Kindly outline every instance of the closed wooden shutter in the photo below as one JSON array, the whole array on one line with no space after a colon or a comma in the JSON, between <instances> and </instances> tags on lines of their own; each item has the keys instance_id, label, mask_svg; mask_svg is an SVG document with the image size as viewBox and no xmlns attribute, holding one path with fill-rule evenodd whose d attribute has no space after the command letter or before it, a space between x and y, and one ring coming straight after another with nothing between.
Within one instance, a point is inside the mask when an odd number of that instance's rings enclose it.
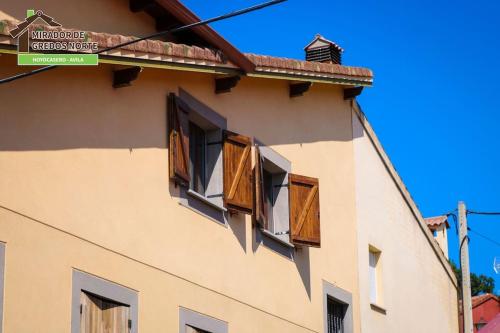
<instances>
[{"instance_id":1,"label":"closed wooden shutter","mask_svg":"<svg viewBox=\"0 0 500 333\"><path fill-rule=\"evenodd\" d=\"M253 210L253 191L251 161L251 138L227 131L225 131L224 136L223 155L224 189L224 201L225 207L231 210L251 214Z\"/></svg>"},{"instance_id":2,"label":"closed wooden shutter","mask_svg":"<svg viewBox=\"0 0 500 333\"><path fill-rule=\"evenodd\" d=\"M188 185L190 180L189 167L189 110L175 94L171 93L168 97L168 110L169 144L169 170L170 178L173 179L183 185Z\"/></svg>"},{"instance_id":3,"label":"closed wooden shutter","mask_svg":"<svg viewBox=\"0 0 500 333\"><path fill-rule=\"evenodd\" d=\"M129 322L130 318L130 310L128 306L120 304L83 292L81 294L81 310L80 333L130 333L130 326Z\"/></svg>"},{"instance_id":4,"label":"closed wooden shutter","mask_svg":"<svg viewBox=\"0 0 500 333\"><path fill-rule=\"evenodd\" d=\"M267 230L269 229L266 202L264 196L263 167L263 162L261 154L258 146L255 146L255 165L254 170L255 202L255 221L263 228Z\"/></svg>"},{"instance_id":5,"label":"closed wooden shutter","mask_svg":"<svg viewBox=\"0 0 500 333\"><path fill-rule=\"evenodd\" d=\"M309 246L320 247L320 218L319 195L319 183L318 179L293 174L289 174L289 188L290 230L290 240L293 244Z\"/></svg>"}]
</instances>

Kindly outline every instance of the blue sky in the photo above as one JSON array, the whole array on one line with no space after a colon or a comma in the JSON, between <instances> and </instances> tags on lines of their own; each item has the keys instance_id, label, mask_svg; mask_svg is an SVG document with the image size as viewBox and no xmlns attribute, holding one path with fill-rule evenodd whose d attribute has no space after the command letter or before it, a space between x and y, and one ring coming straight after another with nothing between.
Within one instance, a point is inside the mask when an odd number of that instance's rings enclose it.
<instances>
[{"instance_id":1,"label":"blue sky","mask_svg":"<svg viewBox=\"0 0 500 333\"><path fill-rule=\"evenodd\" d=\"M303 48L318 32L344 47L343 64L370 67L375 73L375 86L364 91L359 101L393 162L424 216L443 214L456 208L458 200L463 200L471 210L500 211L500 110L497 99L499 93L500 2L494 0L456 1L430 0L407 1L374 0L348 1L321 0L289 0L282 4L240 17L217 23L212 26L242 51L303 59ZM496 277L496 292L500 294L500 276L493 273L493 258L500 255L500 247L472 233L470 247L472 272ZM203 19L259 3L258 0L182 0ZM469 225L474 230L500 242L500 217L469 216ZM450 257L458 263L458 242L453 225L450 230Z\"/></svg>"}]
</instances>

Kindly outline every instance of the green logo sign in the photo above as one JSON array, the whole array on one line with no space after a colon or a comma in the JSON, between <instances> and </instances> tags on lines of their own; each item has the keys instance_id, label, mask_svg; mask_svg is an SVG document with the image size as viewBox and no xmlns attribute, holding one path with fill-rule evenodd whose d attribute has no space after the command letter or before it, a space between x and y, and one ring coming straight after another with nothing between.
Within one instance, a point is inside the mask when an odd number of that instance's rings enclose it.
<instances>
[{"instance_id":1,"label":"green logo sign","mask_svg":"<svg viewBox=\"0 0 500 333\"><path fill-rule=\"evenodd\" d=\"M11 36L18 39L18 65L28 65L32 66L49 65L98 65L98 54L92 54L98 50L98 42L88 42L87 33L83 31L63 30L60 24L51 17L45 14L40 10L29 9L27 12L27 18L18 24L17 27L10 32Z\"/></svg>"}]
</instances>

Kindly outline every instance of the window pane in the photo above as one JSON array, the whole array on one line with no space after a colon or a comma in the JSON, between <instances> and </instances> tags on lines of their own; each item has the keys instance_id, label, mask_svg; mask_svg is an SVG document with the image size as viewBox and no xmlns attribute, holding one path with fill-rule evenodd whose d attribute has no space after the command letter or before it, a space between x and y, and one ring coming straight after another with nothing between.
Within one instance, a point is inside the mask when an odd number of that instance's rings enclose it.
<instances>
[{"instance_id":1,"label":"window pane","mask_svg":"<svg viewBox=\"0 0 500 333\"><path fill-rule=\"evenodd\" d=\"M376 265L376 254L370 251L369 254L369 268L370 290L370 302L376 304L377 302L377 286Z\"/></svg>"},{"instance_id":2,"label":"window pane","mask_svg":"<svg viewBox=\"0 0 500 333\"><path fill-rule=\"evenodd\" d=\"M190 122L190 152L189 150L190 158L190 174L191 178L190 183L190 188L194 191L200 194L205 195L205 176L206 144L205 131L195 124Z\"/></svg>"},{"instance_id":3,"label":"window pane","mask_svg":"<svg viewBox=\"0 0 500 333\"><path fill-rule=\"evenodd\" d=\"M329 298L328 297L327 304L327 323L328 333L344 333L344 318L346 310L346 305Z\"/></svg>"},{"instance_id":4,"label":"window pane","mask_svg":"<svg viewBox=\"0 0 500 333\"><path fill-rule=\"evenodd\" d=\"M273 175L269 172L263 168L263 173L262 177L263 179L264 201L264 205L263 209L266 213L268 220L269 231L274 233L273 220L273 207L274 203L273 192L273 182L272 184Z\"/></svg>"}]
</instances>

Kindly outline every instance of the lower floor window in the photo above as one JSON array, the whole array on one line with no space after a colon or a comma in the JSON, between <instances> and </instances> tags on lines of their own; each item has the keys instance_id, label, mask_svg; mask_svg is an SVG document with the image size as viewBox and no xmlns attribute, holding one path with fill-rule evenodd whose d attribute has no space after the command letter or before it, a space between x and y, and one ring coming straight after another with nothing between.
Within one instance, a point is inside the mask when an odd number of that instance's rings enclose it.
<instances>
[{"instance_id":1,"label":"lower floor window","mask_svg":"<svg viewBox=\"0 0 500 333\"><path fill-rule=\"evenodd\" d=\"M138 295L136 291L110 281L75 269L73 270L72 293L71 328L71 333L137 333L138 303Z\"/></svg>"},{"instance_id":2,"label":"lower floor window","mask_svg":"<svg viewBox=\"0 0 500 333\"><path fill-rule=\"evenodd\" d=\"M81 314L80 323L81 324L80 331L82 333L105 333L109 332L118 333L126 333L130 332L131 325L130 314L130 307L86 292L82 291L81 296L80 310Z\"/></svg>"},{"instance_id":3,"label":"lower floor window","mask_svg":"<svg viewBox=\"0 0 500 333\"><path fill-rule=\"evenodd\" d=\"M186 333L212 333L210 332L196 328L189 326L187 326L186 329Z\"/></svg>"},{"instance_id":4,"label":"lower floor window","mask_svg":"<svg viewBox=\"0 0 500 333\"><path fill-rule=\"evenodd\" d=\"M327 321L328 333L344 333L344 319L346 311L346 305L341 303L334 300L329 297L327 301Z\"/></svg>"}]
</instances>

